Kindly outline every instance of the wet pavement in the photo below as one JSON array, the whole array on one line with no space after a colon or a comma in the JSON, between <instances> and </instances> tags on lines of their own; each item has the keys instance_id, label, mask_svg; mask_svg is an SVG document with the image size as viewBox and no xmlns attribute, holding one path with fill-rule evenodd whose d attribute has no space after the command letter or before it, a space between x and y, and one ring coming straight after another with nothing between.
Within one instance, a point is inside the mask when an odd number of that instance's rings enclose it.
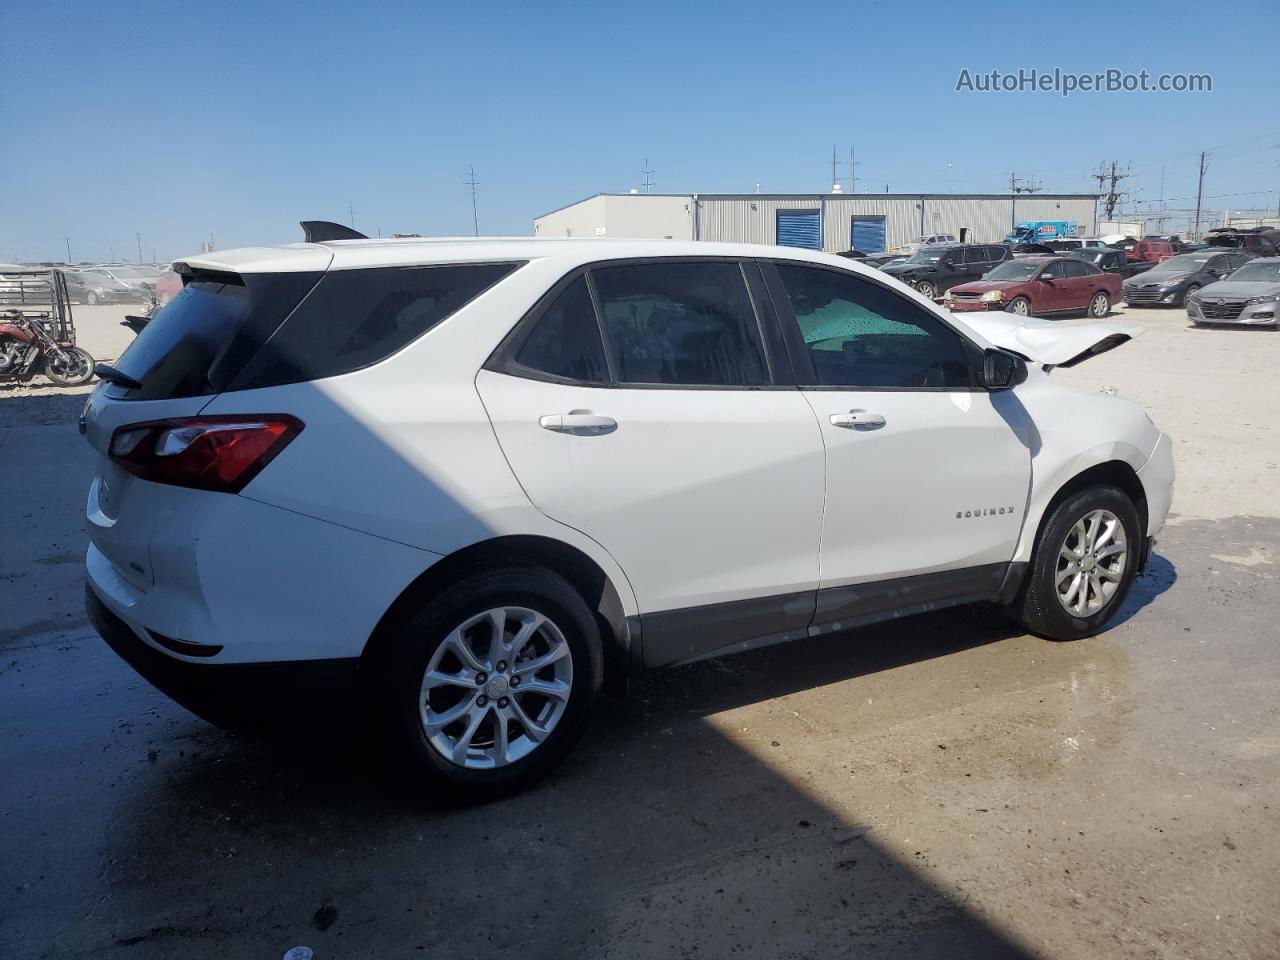
<instances>
[{"instance_id":1,"label":"wet pavement","mask_svg":"<svg viewBox=\"0 0 1280 960\"><path fill-rule=\"evenodd\" d=\"M267 742L226 735L183 711L135 677L85 626L78 608L81 503L89 462L73 427L82 397L30 402L0 395L0 482L31 493L0 503L0 527L21 534L0 543L0 958L278 958L300 943L329 958L606 957L1273 958L1280 954L1280 595L1280 510L1245 516L1176 515L1117 624L1100 637L1065 645L1034 639L986 608L954 610L642 677L625 701L605 700L584 743L547 782L522 796L468 811L425 804L359 745L339 737Z\"/></svg>"}]
</instances>

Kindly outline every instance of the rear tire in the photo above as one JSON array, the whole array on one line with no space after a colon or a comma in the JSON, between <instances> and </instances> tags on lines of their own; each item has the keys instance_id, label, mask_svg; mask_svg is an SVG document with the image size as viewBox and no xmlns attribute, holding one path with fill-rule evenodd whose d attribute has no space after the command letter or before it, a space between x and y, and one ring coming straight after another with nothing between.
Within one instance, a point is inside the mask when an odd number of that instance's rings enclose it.
<instances>
[{"instance_id":1,"label":"rear tire","mask_svg":"<svg viewBox=\"0 0 1280 960\"><path fill-rule=\"evenodd\" d=\"M69 362L65 365L58 363L53 357L46 361L44 375L55 384L66 386L77 386L87 383L93 378L95 361L87 351L77 347L62 347L63 352L69 357Z\"/></svg>"},{"instance_id":2,"label":"rear tire","mask_svg":"<svg viewBox=\"0 0 1280 960\"><path fill-rule=\"evenodd\" d=\"M931 300L936 296L936 286L930 281L921 281L916 284L916 290L923 296Z\"/></svg>"},{"instance_id":3,"label":"rear tire","mask_svg":"<svg viewBox=\"0 0 1280 960\"><path fill-rule=\"evenodd\" d=\"M88 305L96 305L98 301L97 295L92 290L86 293L84 302Z\"/></svg>"},{"instance_id":4,"label":"rear tire","mask_svg":"<svg viewBox=\"0 0 1280 960\"><path fill-rule=\"evenodd\" d=\"M1113 486L1097 486L1074 493L1055 507L1041 529L1023 588L1013 611L1030 632L1052 640L1069 641L1091 636L1101 631L1121 607L1135 579L1145 539L1137 510L1127 494Z\"/></svg>"},{"instance_id":5,"label":"rear tire","mask_svg":"<svg viewBox=\"0 0 1280 960\"><path fill-rule=\"evenodd\" d=\"M1089 316L1096 318L1103 318L1107 316L1110 311L1111 306L1109 296L1105 293L1099 292L1091 299L1088 311Z\"/></svg>"},{"instance_id":6,"label":"rear tire","mask_svg":"<svg viewBox=\"0 0 1280 960\"><path fill-rule=\"evenodd\" d=\"M492 800L530 786L558 764L582 735L604 674L598 623L581 595L561 576L546 569L511 565L471 573L428 599L401 625L382 685L388 734L414 780L434 799L471 803ZM503 623L503 644L530 631L522 646L493 647L495 621ZM531 669L534 661L548 658L557 650L565 651L543 668ZM556 696L543 696L534 688L559 691Z\"/></svg>"}]
</instances>

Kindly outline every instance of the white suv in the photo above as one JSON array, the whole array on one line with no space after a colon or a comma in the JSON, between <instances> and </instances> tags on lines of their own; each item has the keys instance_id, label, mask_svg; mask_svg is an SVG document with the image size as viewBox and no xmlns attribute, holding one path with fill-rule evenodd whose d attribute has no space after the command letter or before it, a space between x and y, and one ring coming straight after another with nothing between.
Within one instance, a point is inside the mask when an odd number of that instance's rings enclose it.
<instances>
[{"instance_id":1,"label":"white suv","mask_svg":"<svg viewBox=\"0 0 1280 960\"><path fill-rule=\"evenodd\" d=\"M1142 329L1116 322L1062 327L1001 314L961 321L885 275L842 258L792 249L708 243L579 239L341 240L209 253L177 264L186 286L151 322L90 397L81 426L100 458L89 495L88 606L97 629L144 676L198 713L222 724L252 724L277 711L360 703L431 784L473 797L495 796L540 776L573 745L597 693L636 669L680 663L967 602L996 601L1043 637L1072 640L1098 632L1116 614L1169 510L1173 472L1170 442L1131 401L1056 387L1047 373L1123 343ZM349 687L373 696L335 699Z\"/></svg>"}]
</instances>

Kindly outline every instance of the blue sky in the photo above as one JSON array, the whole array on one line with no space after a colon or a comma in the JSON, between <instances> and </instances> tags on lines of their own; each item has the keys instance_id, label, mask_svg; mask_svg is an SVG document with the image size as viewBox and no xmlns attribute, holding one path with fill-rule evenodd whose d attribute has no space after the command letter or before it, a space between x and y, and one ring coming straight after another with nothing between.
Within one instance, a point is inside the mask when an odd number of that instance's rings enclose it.
<instances>
[{"instance_id":1,"label":"blue sky","mask_svg":"<svg viewBox=\"0 0 1280 960\"><path fill-rule=\"evenodd\" d=\"M214 4L63 2L8 4L0 19L7 57L0 99L9 127L20 117L23 137L7 136L0 165L0 259L60 257L69 235L74 258L136 257L135 233L142 233L144 259L180 257L213 235L218 247L300 239L299 218L347 220L349 201L363 232L471 233L468 165L477 169L481 232L528 234L533 217L590 194L638 187L646 155L663 192L814 192L829 189L831 148L858 147L860 190L993 192L1007 189L1009 171L1033 177L1049 192L1090 191L1089 172L1104 160L1131 161L1138 198L1156 201L1164 165L1166 198L1195 197L1197 153L1212 150L1206 188L1210 209L1275 208L1280 194L1280 114L1273 94L1280 21L1274 0L1244 8L1183 4L939 4L672 3L668 4L221 2ZM958 72L1033 68L1090 72L1108 69L1212 73L1211 94L986 94L954 92Z\"/></svg>"}]
</instances>

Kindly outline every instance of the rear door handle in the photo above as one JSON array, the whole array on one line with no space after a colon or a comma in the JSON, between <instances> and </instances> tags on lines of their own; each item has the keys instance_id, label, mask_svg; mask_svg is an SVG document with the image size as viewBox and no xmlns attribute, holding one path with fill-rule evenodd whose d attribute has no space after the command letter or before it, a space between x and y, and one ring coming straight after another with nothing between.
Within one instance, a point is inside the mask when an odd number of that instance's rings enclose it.
<instances>
[{"instance_id":1,"label":"rear door handle","mask_svg":"<svg viewBox=\"0 0 1280 960\"><path fill-rule=\"evenodd\" d=\"M538 424L543 428L551 431L583 436L594 436L608 434L617 429L617 422L611 417L595 414L588 411L572 411L567 414L541 416Z\"/></svg>"},{"instance_id":2,"label":"rear door handle","mask_svg":"<svg viewBox=\"0 0 1280 960\"><path fill-rule=\"evenodd\" d=\"M886 420L883 415L862 410L854 410L847 413L830 414L830 423L834 426L850 429L865 428L878 428L886 425Z\"/></svg>"}]
</instances>

